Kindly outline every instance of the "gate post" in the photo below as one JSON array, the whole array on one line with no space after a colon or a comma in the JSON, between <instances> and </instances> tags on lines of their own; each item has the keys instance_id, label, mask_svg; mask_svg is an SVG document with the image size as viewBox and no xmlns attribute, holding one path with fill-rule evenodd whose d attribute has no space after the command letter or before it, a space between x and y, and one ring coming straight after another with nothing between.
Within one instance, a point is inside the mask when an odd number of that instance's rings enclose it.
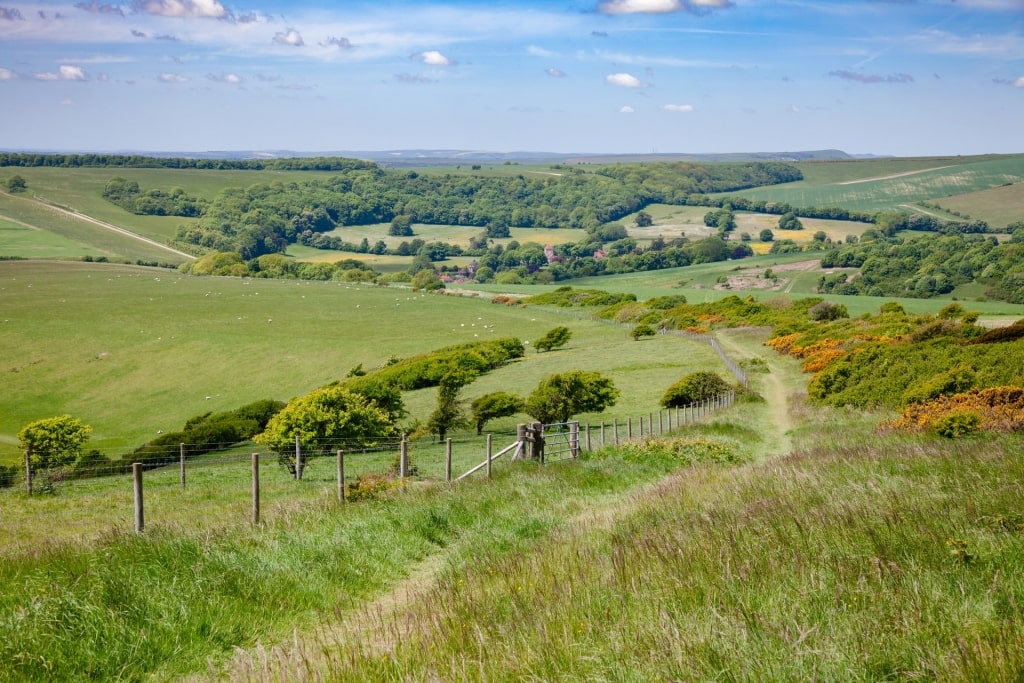
<instances>
[{"instance_id":1,"label":"gate post","mask_svg":"<svg viewBox=\"0 0 1024 683\"><path fill-rule=\"evenodd\" d=\"M570 456L574 459L578 458L579 452L579 421L574 421L569 423L569 436Z\"/></svg>"}]
</instances>

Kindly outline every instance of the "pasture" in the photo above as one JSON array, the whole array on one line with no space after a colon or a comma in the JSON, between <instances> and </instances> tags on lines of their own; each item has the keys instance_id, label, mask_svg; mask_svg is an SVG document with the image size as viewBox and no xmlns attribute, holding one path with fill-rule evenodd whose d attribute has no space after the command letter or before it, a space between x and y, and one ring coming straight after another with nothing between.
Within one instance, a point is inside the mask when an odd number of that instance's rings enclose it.
<instances>
[{"instance_id":1,"label":"pasture","mask_svg":"<svg viewBox=\"0 0 1024 683\"><path fill-rule=\"evenodd\" d=\"M1024 155L1009 156L856 161L848 162L804 162L796 164L806 175L803 181L776 186L752 189L731 193L758 200L788 203L793 206L837 206L870 212L890 209L915 210L914 203L924 200L938 200L941 204L947 197L966 194L1024 181ZM979 214L974 217L989 220L985 215Z\"/></svg>"},{"instance_id":2,"label":"pasture","mask_svg":"<svg viewBox=\"0 0 1024 683\"><path fill-rule=\"evenodd\" d=\"M0 461L19 462L16 435L21 426L36 419L70 412L95 428L89 446L116 456L166 431L179 429L187 418L210 411L229 410L262 397L286 400L346 375L353 366L378 367L392 356L402 357L460 342L511 336L533 341L555 325L568 325L575 334L567 349L541 354L529 351L525 359L484 377L462 392L467 399L498 388L526 395L546 373L575 368L598 370L613 377L624 394L610 415L640 415L654 409L664 389L690 368L715 366L717 359L707 347L667 336L633 343L624 329L605 323L568 317L557 311L489 304L489 297L452 296L346 283L191 277L165 270L91 263L1 262L0 267L0 349L6 390L0 398ZM425 390L406 396L411 419L425 419L435 402L435 391Z\"/></svg>"}]
</instances>

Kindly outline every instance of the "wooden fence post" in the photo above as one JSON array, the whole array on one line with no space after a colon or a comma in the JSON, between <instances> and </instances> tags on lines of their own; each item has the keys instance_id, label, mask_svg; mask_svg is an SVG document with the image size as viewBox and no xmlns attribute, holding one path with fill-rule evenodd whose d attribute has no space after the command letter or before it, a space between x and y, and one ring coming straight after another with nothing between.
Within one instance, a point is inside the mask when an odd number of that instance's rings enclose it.
<instances>
[{"instance_id":1,"label":"wooden fence post","mask_svg":"<svg viewBox=\"0 0 1024 683\"><path fill-rule=\"evenodd\" d=\"M260 518L260 486L259 463L259 457L258 453L252 453L252 524L258 526Z\"/></svg>"},{"instance_id":2,"label":"wooden fence post","mask_svg":"<svg viewBox=\"0 0 1024 683\"><path fill-rule=\"evenodd\" d=\"M486 459L487 465L486 470L488 479L492 477L492 456L493 452L492 443L492 434L488 433L486 441Z\"/></svg>"},{"instance_id":3,"label":"wooden fence post","mask_svg":"<svg viewBox=\"0 0 1024 683\"><path fill-rule=\"evenodd\" d=\"M183 491L186 487L186 469L185 462L186 458L185 449L185 444L181 443L179 447L180 449L180 486Z\"/></svg>"},{"instance_id":4,"label":"wooden fence post","mask_svg":"<svg viewBox=\"0 0 1024 683\"><path fill-rule=\"evenodd\" d=\"M585 447L587 452L592 452L591 431L591 425L588 423L585 427Z\"/></svg>"},{"instance_id":5,"label":"wooden fence post","mask_svg":"<svg viewBox=\"0 0 1024 683\"><path fill-rule=\"evenodd\" d=\"M296 433L295 440L295 480L301 480L303 467L300 440L299 435Z\"/></svg>"},{"instance_id":6,"label":"wooden fence post","mask_svg":"<svg viewBox=\"0 0 1024 683\"><path fill-rule=\"evenodd\" d=\"M619 445L619 436L618 429L617 418L613 418L613 440L616 447Z\"/></svg>"},{"instance_id":7,"label":"wooden fence post","mask_svg":"<svg viewBox=\"0 0 1024 683\"><path fill-rule=\"evenodd\" d=\"M663 412L660 408L659 411L659 434L662 435L664 434L664 425L663 418L664 420ZM670 428L671 430L671 423Z\"/></svg>"},{"instance_id":8,"label":"wooden fence post","mask_svg":"<svg viewBox=\"0 0 1024 683\"><path fill-rule=\"evenodd\" d=\"M526 425L521 423L517 425L517 435L516 437L517 441L520 445L517 450L520 459L524 459L527 455L526 450Z\"/></svg>"},{"instance_id":9,"label":"wooden fence post","mask_svg":"<svg viewBox=\"0 0 1024 683\"><path fill-rule=\"evenodd\" d=\"M631 441L633 436L632 429L632 419L630 416L627 420L627 440Z\"/></svg>"},{"instance_id":10,"label":"wooden fence post","mask_svg":"<svg viewBox=\"0 0 1024 683\"><path fill-rule=\"evenodd\" d=\"M655 435L653 419L653 412L649 412L648 417L648 435L652 437Z\"/></svg>"},{"instance_id":11,"label":"wooden fence post","mask_svg":"<svg viewBox=\"0 0 1024 683\"><path fill-rule=\"evenodd\" d=\"M143 479L143 463L133 463L132 467L133 471L134 487L134 513L135 529L136 533L141 533L144 529Z\"/></svg>"},{"instance_id":12,"label":"wooden fence post","mask_svg":"<svg viewBox=\"0 0 1024 683\"><path fill-rule=\"evenodd\" d=\"M27 493L30 497L33 492L33 487L31 463L31 453L30 449L26 449L25 454L26 487Z\"/></svg>"},{"instance_id":13,"label":"wooden fence post","mask_svg":"<svg viewBox=\"0 0 1024 683\"><path fill-rule=\"evenodd\" d=\"M605 434L605 424L603 419L600 426L600 436L601 446L603 449L606 445Z\"/></svg>"},{"instance_id":14,"label":"wooden fence post","mask_svg":"<svg viewBox=\"0 0 1024 683\"><path fill-rule=\"evenodd\" d=\"M404 480L407 476L408 470L408 443L405 435L403 435L400 447L400 457L399 470L400 478Z\"/></svg>"},{"instance_id":15,"label":"wooden fence post","mask_svg":"<svg viewBox=\"0 0 1024 683\"><path fill-rule=\"evenodd\" d=\"M343 503L346 502L346 495L344 479L345 479L344 464L344 455L343 450L339 449L337 452L337 494L339 502Z\"/></svg>"},{"instance_id":16,"label":"wooden fence post","mask_svg":"<svg viewBox=\"0 0 1024 683\"><path fill-rule=\"evenodd\" d=\"M452 438L446 438L445 455L445 480L450 483L452 475ZM488 435L488 439L490 439L490 435Z\"/></svg>"},{"instance_id":17,"label":"wooden fence post","mask_svg":"<svg viewBox=\"0 0 1024 683\"><path fill-rule=\"evenodd\" d=\"M574 459L578 458L579 452L579 421L574 421L569 423L569 436L570 456Z\"/></svg>"}]
</instances>

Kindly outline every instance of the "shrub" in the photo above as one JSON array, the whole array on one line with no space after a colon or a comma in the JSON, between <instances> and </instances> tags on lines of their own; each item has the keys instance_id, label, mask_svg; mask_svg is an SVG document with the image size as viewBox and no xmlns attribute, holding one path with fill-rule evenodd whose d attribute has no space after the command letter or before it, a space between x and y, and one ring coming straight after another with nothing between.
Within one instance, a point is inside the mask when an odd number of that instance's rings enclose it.
<instances>
[{"instance_id":1,"label":"shrub","mask_svg":"<svg viewBox=\"0 0 1024 683\"><path fill-rule=\"evenodd\" d=\"M648 324L643 323L638 325L631 330L630 335L634 340L638 341L643 338L656 336L656 330Z\"/></svg>"},{"instance_id":2,"label":"shrub","mask_svg":"<svg viewBox=\"0 0 1024 683\"><path fill-rule=\"evenodd\" d=\"M384 493L399 486L401 481L383 474L364 474L351 481L346 486L346 500L355 502L356 501L377 499Z\"/></svg>"},{"instance_id":3,"label":"shrub","mask_svg":"<svg viewBox=\"0 0 1024 683\"><path fill-rule=\"evenodd\" d=\"M844 318L849 318L848 311L844 305L826 301L822 301L809 309L808 314L811 319L817 321L832 321Z\"/></svg>"},{"instance_id":4,"label":"shrub","mask_svg":"<svg viewBox=\"0 0 1024 683\"><path fill-rule=\"evenodd\" d=\"M543 352L548 351L565 346L571 338L572 334L571 330L563 325L550 330L543 336L532 343L538 352Z\"/></svg>"},{"instance_id":5,"label":"shrub","mask_svg":"<svg viewBox=\"0 0 1024 683\"><path fill-rule=\"evenodd\" d=\"M16 483L20 470L17 466L0 465L0 488L10 488Z\"/></svg>"},{"instance_id":6,"label":"shrub","mask_svg":"<svg viewBox=\"0 0 1024 683\"><path fill-rule=\"evenodd\" d=\"M962 412L960 413L955 413L942 417L935 421L934 425L936 433L945 438L960 438L978 432L981 424L981 419L978 414L970 412Z\"/></svg>"},{"instance_id":7,"label":"shrub","mask_svg":"<svg viewBox=\"0 0 1024 683\"><path fill-rule=\"evenodd\" d=\"M668 388L660 402L663 407L668 408L681 407L709 399L717 395L730 391L733 387L725 380L716 373L708 371L699 371L685 376Z\"/></svg>"},{"instance_id":8,"label":"shrub","mask_svg":"<svg viewBox=\"0 0 1024 683\"><path fill-rule=\"evenodd\" d=\"M483 395L474 400L471 405L472 421L476 425L477 435L481 434L486 423L492 419L514 415L524 409L524 402L521 397L507 392L499 391Z\"/></svg>"}]
</instances>

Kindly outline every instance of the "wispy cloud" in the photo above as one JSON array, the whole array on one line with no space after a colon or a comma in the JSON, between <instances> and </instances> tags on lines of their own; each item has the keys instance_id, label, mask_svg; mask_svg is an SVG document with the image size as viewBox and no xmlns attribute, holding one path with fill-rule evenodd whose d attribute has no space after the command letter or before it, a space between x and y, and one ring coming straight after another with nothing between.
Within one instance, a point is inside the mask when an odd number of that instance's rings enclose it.
<instances>
[{"instance_id":1,"label":"wispy cloud","mask_svg":"<svg viewBox=\"0 0 1024 683\"><path fill-rule=\"evenodd\" d=\"M421 74L398 73L394 75L395 80L403 83L414 84L425 84L438 82L436 80Z\"/></svg>"},{"instance_id":2,"label":"wispy cloud","mask_svg":"<svg viewBox=\"0 0 1024 683\"><path fill-rule=\"evenodd\" d=\"M276 33L273 37L273 42L277 44L287 45L297 47L301 47L305 44L301 35L297 30L290 28L285 31Z\"/></svg>"},{"instance_id":3,"label":"wispy cloud","mask_svg":"<svg viewBox=\"0 0 1024 683\"><path fill-rule=\"evenodd\" d=\"M550 76L556 78L563 78L567 76L567 74L561 70L554 67L552 67L545 70L545 73Z\"/></svg>"},{"instance_id":4,"label":"wispy cloud","mask_svg":"<svg viewBox=\"0 0 1024 683\"><path fill-rule=\"evenodd\" d=\"M649 87L649 84L643 82L639 79L631 74L627 73L608 74L605 78L605 82L612 85L629 88L642 88Z\"/></svg>"},{"instance_id":5,"label":"wispy cloud","mask_svg":"<svg viewBox=\"0 0 1024 683\"><path fill-rule=\"evenodd\" d=\"M13 80L17 79L17 74L11 70L1 67L0 68L0 81Z\"/></svg>"},{"instance_id":6,"label":"wispy cloud","mask_svg":"<svg viewBox=\"0 0 1024 683\"><path fill-rule=\"evenodd\" d=\"M729 0L606 0L598 5L597 9L599 13L612 15L623 14L664 14L680 12L689 12L699 14L707 13L712 10L732 7L734 3Z\"/></svg>"},{"instance_id":7,"label":"wispy cloud","mask_svg":"<svg viewBox=\"0 0 1024 683\"><path fill-rule=\"evenodd\" d=\"M735 62L722 62L705 60L683 59L674 57L654 56L639 54L632 54L620 52L611 52L603 50L595 50L594 54L602 60L624 65L648 65L691 68L750 68Z\"/></svg>"},{"instance_id":8,"label":"wispy cloud","mask_svg":"<svg viewBox=\"0 0 1024 683\"><path fill-rule=\"evenodd\" d=\"M532 45L527 46L527 53L532 56L542 57L549 58L557 56L557 53L538 46Z\"/></svg>"},{"instance_id":9,"label":"wispy cloud","mask_svg":"<svg viewBox=\"0 0 1024 683\"><path fill-rule=\"evenodd\" d=\"M115 14L124 17L124 11L119 5L99 3L94 1L89 3L81 2L75 4L74 7L80 10L96 14Z\"/></svg>"},{"instance_id":10,"label":"wispy cloud","mask_svg":"<svg viewBox=\"0 0 1024 683\"><path fill-rule=\"evenodd\" d=\"M15 8L9 8L0 6L0 20L15 21L24 21L24 18L19 9Z\"/></svg>"},{"instance_id":11,"label":"wispy cloud","mask_svg":"<svg viewBox=\"0 0 1024 683\"><path fill-rule=\"evenodd\" d=\"M834 77L866 84L887 83L894 83L898 84L913 83L915 79L911 75L903 73L894 74L885 76L876 74L868 74L844 70L830 71L828 75Z\"/></svg>"},{"instance_id":12,"label":"wispy cloud","mask_svg":"<svg viewBox=\"0 0 1024 683\"><path fill-rule=\"evenodd\" d=\"M191 80L187 77L176 73L169 72L165 72L158 75L158 80L163 83L170 83L172 84L189 82L187 81Z\"/></svg>"},{"instance_id":13,"label":"wispy cloud","mask_svg":"<svg viewBox=\"0 0 1024 683\"><path fill-rule=\"evenodd\" d=\"M240 84L244 81L241 77L233 73L226 73L224 74L207 74L206 78L211 81L228 84Z\"/></svg>"},{"instance_id":14,"label":"wispy cloud","mask_svg":"<svg viewBox=\"0 0 1024 683\"><path fill-rule=\"evenodd\" d=\"M1019 59L1024 52L1024 36L1018 33L990 34L976 34L965 36L938 30L928 30L909 37L908 43L927 53L951 55L986 57L1003 57L1009 59Z\"/></svg>"},{"instance_id":15,"label":"wispy cloud","mask_svg":"<svg viewBox=\"0 0 1024 683\"><path fill-rule=\"evenodd\" d=\"M694 111L694 106L687 104L666 104L661 106L661 110L662 109L669 112L682 113L689 113Z\"/></svg>"},{"instance_id":16,"label":"wispy cloud","mask_svg":"<svg viewBox=\"0 0 1024 683\"><path fill-rule=\"evenodd\" d=\"M1012 83L1013 87L1020 88L1024 88L1024 76L1018 78Z\"/></svg>"},{"instance_id":17,"label":"wispy cloud","mask_svg":"<svg viewBox=\"0 0 1024 683\"><path fill-rule=\"evenodd\" d=\"M431 66L449 66L453 64L452 60L451 60L440 52L435 50L430 50L411 55L411 59L423 62L425 64Z\"/></svg>"},{"instance_id":18,"label":"wispy cloud","mask_svg":"<svg viewBox=\"0 0 1024 683\"><path fill-rule=\"evenodd\" d=\"M635 109L632 107L628 105L623 105L619 110L620 113L626 114L630 114L635 113Z\"/></svg>"},{"instance_id":19,"label":"wispy cloud","mask_svg":"<svg viewBox=\"0 0 1024 683\"><path fill-rule=\"evenodd\" d=\"M219 19L228 17L229 13L218 0L134 0L132 6L136 11L159 16L184 18L188 17L209 18L215 18Z\"/></svg>"},{"instance_id":20,"label":"wispy cloud","mask_svg":"<svg viewBox=\"0 0 1024 683\"><path fill-rule=\"evenodd\" d=\"M345 37L338 37L328 36L325 40L320 42L319 45L323 47L335 47L341 49L351 49L353 46L350 40Z\"/></svg>"}]
</instances>

